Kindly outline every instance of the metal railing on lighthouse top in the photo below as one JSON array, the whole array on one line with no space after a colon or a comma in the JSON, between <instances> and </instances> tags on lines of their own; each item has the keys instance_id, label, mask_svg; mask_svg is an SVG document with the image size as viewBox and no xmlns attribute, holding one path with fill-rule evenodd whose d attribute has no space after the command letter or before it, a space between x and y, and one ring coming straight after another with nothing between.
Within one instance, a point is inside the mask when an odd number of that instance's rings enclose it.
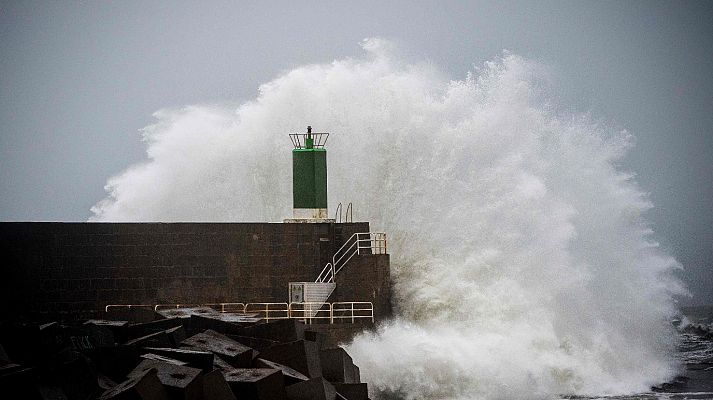
<instances>
[{"instance_id":1,"label":"metal railing on lighthouse top","mask_svg":"<svg viewBox=\"0 0 713 400\"><path fill-rule=\"evenodd\" d=\"M295 149L325 148L324 147L330 134L325 132L319 133L313 133L311 130L311 126L308 126L307 133L293 133L289 134L289 136Z\"/></svg>"}]
</instances>

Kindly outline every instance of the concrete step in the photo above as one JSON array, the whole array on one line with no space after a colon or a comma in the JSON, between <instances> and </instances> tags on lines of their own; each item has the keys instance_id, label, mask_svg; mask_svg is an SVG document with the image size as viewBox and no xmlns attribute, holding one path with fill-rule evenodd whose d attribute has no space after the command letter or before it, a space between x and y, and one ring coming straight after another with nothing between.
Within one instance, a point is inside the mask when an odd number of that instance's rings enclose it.
<instances>
[{"instance_id":1,"label":"concrete step","mask_svg":"<svg viewBox=\"0 0 713 400\"><path fill-rule=\"evenodd\" d=\"M305 316L314 317L328 299L335 289L336 287L336 283L317 283L313 282L305 284L304 293L304 302L309 304L305 304Z\"/></svg>"}]
</instances>

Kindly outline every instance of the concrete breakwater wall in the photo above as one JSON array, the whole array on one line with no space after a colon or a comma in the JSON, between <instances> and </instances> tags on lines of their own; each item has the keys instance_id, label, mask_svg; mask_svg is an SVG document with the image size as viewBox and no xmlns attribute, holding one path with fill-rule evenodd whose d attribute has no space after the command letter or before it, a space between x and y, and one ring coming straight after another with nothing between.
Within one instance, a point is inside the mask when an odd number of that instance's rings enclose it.
<instances>
[{"instance_id":1,"label":"concrete breakwater wall","mask_svg":"<svg viewBox=\"0 0 713 400\"><path fill-rule=\"evenodd\" d=\"M23 314L50 319L93 318L106 304L138 304L246 302L287 302L289 281L313 281L341 244L355 232L369 232L369 224L365 222L348 223L62 223L8 222L0 224L0 251L3 256L2 315L7 318ZM329 301L368 301L374 304L374 315L377 320L390 314L389 256L385 254L368 254L355 257L337 278L337 288Z\"/></svg>"}]
</instances>

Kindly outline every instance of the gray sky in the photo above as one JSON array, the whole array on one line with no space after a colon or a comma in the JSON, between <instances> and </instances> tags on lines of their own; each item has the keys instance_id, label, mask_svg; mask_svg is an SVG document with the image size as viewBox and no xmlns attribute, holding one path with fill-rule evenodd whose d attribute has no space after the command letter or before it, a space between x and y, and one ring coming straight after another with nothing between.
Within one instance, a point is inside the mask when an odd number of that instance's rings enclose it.
<instances>
[{"instance_id":1,"label":"gray sky","mask_svg":"<svg viewBox=\"0 0 713 400\"><path fill-rule=\"evenodd\" d=\"M454 2L268 2L155 2L151 1L53 2L0 2L0 220L87 220L90 207L103 198L106 179L146 157L138 130L153 121L151 114L158 109L197 103L238 102L256 97L258 85L293 67L363 54L358 44L363 38L379 36L395 41L411 61L428 60L455 79L463 79L467 70L508 50L547 65L554 71L555 95L573 111L590 113L596 120L629 130L638 140L622 167L636 172L638 181L657 207L648 214L661 244L684 264L684 278L696 296L693 303L713 303L713 2L510 2L506 3Z\"/></svg>"}]
</instances>

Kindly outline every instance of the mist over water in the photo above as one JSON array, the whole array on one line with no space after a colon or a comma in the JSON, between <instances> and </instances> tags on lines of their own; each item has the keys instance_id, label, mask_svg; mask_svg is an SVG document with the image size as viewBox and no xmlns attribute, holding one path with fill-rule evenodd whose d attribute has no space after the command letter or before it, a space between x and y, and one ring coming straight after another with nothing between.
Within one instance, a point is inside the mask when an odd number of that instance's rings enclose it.
<instances>
[{"instance_id":1,"label":"mist over water","mask_svg":"<svg viewBox=\"0 0 713 400\"><path fill-rule=\"evenodd\" d=\"M629 134L594 123L589 117L558 112L546 94L550 76L538 64L508 53L467 74L464 80L448 81L433 65L408 63L390 51L390 44L376 38L364 41L364 57L296 68L261 86L258 98L237 107L199 105L156 112L156 123L143 130L149 159L108 180L108 196L92 209L95 221L279 221L291 215L291 144L286 134L313 126L316 132L331 131L328 147L330 210L339 202L354 202L355 220L370 221L373 229L389 234L396 317L372 334L360 334L348 348L375 397L417 399L546 398L562 394L638 393L675 375L672 295L685 291L671 274L678 264L658 247L642 214L652 206L631 175L616 166L632 143Z\"/></svg>"}]
</instances>

